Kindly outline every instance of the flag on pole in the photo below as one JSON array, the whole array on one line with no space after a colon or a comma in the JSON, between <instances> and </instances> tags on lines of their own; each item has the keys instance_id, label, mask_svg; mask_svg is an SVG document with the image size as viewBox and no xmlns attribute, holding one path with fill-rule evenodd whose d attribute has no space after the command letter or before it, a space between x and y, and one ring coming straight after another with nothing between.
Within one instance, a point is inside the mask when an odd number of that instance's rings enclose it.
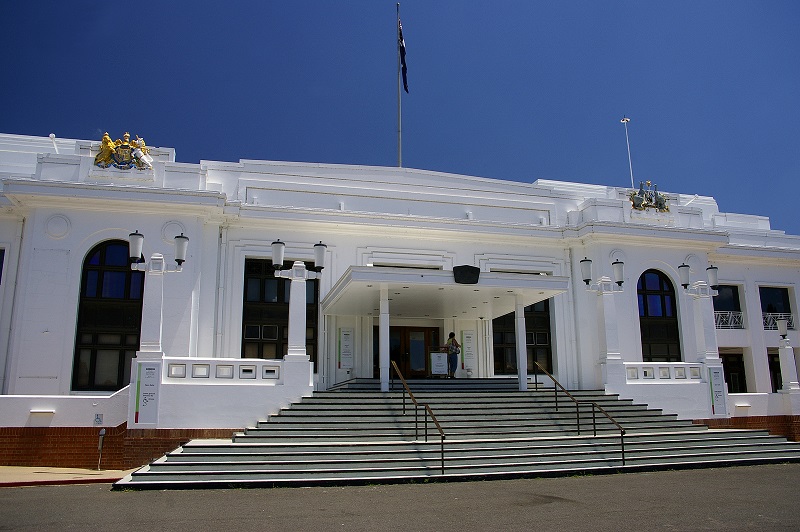
<instances>
[{"instance_id":1,"label":"flag on pole","mask_svg":"<svg viewBox=\"0 0 800 532\"><path fill-rule=\"evenodd\" d=\"M408 88L407 77L406 54L406 50L402 30L402 25L398 17L398 44L400 57L402 77L404 89L407 94L409 92Z\"/></svg>"}]
</instances>

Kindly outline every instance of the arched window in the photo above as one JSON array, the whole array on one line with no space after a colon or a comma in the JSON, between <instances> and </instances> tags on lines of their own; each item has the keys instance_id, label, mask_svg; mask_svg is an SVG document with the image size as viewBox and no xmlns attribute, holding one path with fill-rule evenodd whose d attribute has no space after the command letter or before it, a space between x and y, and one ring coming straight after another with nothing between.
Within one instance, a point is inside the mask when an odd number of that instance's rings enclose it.
<instances>
[{"instance_id":1,"label":"arched window","mask_svg":"<svg viewBox=\"0 0 800 532\"><path fill-rule=\"evenodd\" d=\"M144 278L144 273L130 270L127 241L115 240L99 244L88 253L83 265L73 368L72 390L117 391L130 381L131 360L139 349Z\"/></svg>"},{"instance_id":2,"label":"arched window","mask_svg":"<svg viewBox=\"0 0 800 532\"><path fill-rule=\"evenodd\" d=\"M679 329L676 308L676 299L674 287L668 277L659 271L651 269L644 272L640 277L637 284L637 288L643 362L681 362Z\"/></svg>"}]
</instances>

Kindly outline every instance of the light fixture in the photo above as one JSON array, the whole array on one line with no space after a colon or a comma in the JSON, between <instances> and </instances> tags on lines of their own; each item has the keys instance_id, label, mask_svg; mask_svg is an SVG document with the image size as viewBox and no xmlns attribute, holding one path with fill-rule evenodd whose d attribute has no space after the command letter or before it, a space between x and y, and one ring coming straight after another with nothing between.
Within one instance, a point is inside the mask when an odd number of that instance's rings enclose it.
<instances>
[{"instance_id":1,"label":"light fixture","mask_svg":"<svg viewBox=\"0 0 800 532\"><path fill-rule=\"evenodd\" d=\"M612 264L612 268L614 275L615 281L618 286L622 286L624 281L623 274L623 269L624 263L617 258Z\"/></svg>"},{"instance_id":2,"label":"light fixture","mask_svg":"<svg viewBox=\"0 0 800 532\"><path fill-rule=\"evenodd\" d=\"M175 249L175 260L179 267L185 262L188 246L189 238L182 233L179 235L174 237Z\"/></svg>"},{"instance_id":3,"label":"light fixture","mask_svg":"<svg viewBox=\"0 0 800 532\"><path fill-rule=\"evenodd\" d=\"M774 321L776 321L778 332L782 339L786 339L788 334L788 318L778 318Z\"/></svg>"},{"instance_id":4,"label":"light fixture","mask_svg":"<svg viewBox=\"0 0 800 532\"><path fill-rule=\"evenodd\" d=\"M615 289L611 285L611 279L607 277L601 277L596 283L592 283L592 260L586 257L580 261L581 277L586 286L587 290L600 292L609 291L620 291L624 281L624 262L616 258L611 264L614 277L613 282L619 287ZM611 289L605 289L604 284L608 284Z\"/></svg>"},{"instance_id":5,"label":"light fixture","mask_svg":"<svg viewBox=\"0 0 800 532\"><path fill-rule=\"evenodd\" d=\"M134 233L129 233L129 256L131 264L132 263L144 262L143 253L142 255L144 237L137 229Z\"/></svg>"},{"instance_id":6,"label":"light fixture","mask_svg":"<svg viewBox=\"0 0 800 532\"><path fill-rule=\"evenodd\" d=\"M687 289L689 285L690 266L684 263L682 263L678 268L680 282L683 288Z\"/></svg>"},{"instance_id":7,"label":"light fixture","mask_svg":"<svg viewBox=\"0 0 800 532\"><path fill-rule=\"evenodd\" d=\"M691 269L689 265L684 262L677 267L679 275L680 283L686 293L694 297L698 297L703 298L716 296L719 285L718 276L718 267L711 265L706 269L708 282L698 281L690 285L690 273Z\"/></svg>"},{"instance_id":8,"label":"light fixture","mask_svg":"<svg viewBox=\"0 0 800 532\"><path fill-rule=\"evenodd\" d=\"M129 233L129 259L131 264L131 268L135 270L139 269L137 265L145 262L143 252L144 235L135 230L133 233ZM189 238L182 233L174 237L175 251L175 261L178 266L178 271L180 271L183 264L186 260Z\"/></svg>"},{"instance_id":9,"label":"light fixture","mask_svg":"<svg viewBox=\"0 0 800 532\"><path fill-rule=\"evenodd\" d=\"M325 254L327 246L320 241L320 242L314 245L315 269L320 272L325 266Z\"/></svg>"},{"instance_id":10,"label":"light fixture","mask_svg":"<svg viewBox=\"0 0 800 532\"><path fill-rule=\"evenodd\" d=\"M285 243L278 239L271 244L273 269L278 270L282 270L284 261L285 249ZM327 246L320 241L320 242L314 245L314 266L311 271L321 272L325 265L325 255Z\"/></svg>"},{"instance_id":11,"label":"light fixture","mask_svg":"<svg viewBox=\"0 0 800 532\"><path fill-rule=\"evenodd\" d=\"M706 269L709 285L713 290L717 290L719 286L718 279L718 268L712 264Z\"/></svg>"},{"instance_id":12,"label":"light fixture","mask_svg":"<svg viewBox=\"0 0 800 532\"><path fill-rule=\"evenodd\" d=\"M586 257L580 261L580 264L582 279L588 287L589 283L590 285L592 274L591 270L592 266L592 261Z\"/></svg>"},{"instance_id":13,"label":"light fixture","mask_svg":"<svg viewBox=\"0 0 800 532\"><path fill-rule=\"evenodd\" d=\"M281 242L279 239L271 243L272 257L272 262L274 270L278 270L282 269L284 260L285 243Z\"/></svg>"}]
</instances>

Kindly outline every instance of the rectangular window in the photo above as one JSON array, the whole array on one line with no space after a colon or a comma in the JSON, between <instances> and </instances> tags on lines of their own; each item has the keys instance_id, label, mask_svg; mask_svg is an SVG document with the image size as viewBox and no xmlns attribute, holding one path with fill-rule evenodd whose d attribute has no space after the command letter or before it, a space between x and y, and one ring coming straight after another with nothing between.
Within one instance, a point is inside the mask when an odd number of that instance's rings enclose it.
<instances>
[{"instance_id":1,"label":"rectangular window","mask_svg":"<svg viewBox=\"0 0 800 532\"><path fill-rule=\"evenodd\" d=\"M766 313L791 314L791 310L789 300L789 293L787 288L769 287L760 287L759 290L761 302L762 312Z\"/></svg>"},{"instance_id":2,"label":"rectangular window","mask_svg":"<svg viewBox=\"0 0 800 532\"><path fill-rule=\"evenodd\" d=\"M713 305L715 311L733 311L737 312L741 311L738 286L730 285L720 285L717 290L719 295L713 297Z\"/></svg>"}]
</instances>

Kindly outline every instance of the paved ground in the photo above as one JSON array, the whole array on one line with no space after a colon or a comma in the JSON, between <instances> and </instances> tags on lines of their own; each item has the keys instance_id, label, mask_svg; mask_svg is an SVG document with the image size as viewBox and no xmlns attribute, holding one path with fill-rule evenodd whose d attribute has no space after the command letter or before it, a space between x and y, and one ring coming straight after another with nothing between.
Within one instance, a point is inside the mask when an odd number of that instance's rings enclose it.
<instances>
[{"instance_id":1,"label":"paved ground","mask_svg":"<svg viewBox=\"0 0 800 532\"><path fill-rule=\"evenodd\" d=\"M522 480L339 487L165 491L111 491L109 483L0 488L0 530L77 530L86 531L139 530L321 530L374 531L470 530L603 531L701 530L750 531L799 530L800 463L776 465ZM98 481L97 472L85 472L88 480ZM55 481L65 480L58 470L52 472ZM0 482L10 477L0 467Z\"/></svg>"}]
</instances>

